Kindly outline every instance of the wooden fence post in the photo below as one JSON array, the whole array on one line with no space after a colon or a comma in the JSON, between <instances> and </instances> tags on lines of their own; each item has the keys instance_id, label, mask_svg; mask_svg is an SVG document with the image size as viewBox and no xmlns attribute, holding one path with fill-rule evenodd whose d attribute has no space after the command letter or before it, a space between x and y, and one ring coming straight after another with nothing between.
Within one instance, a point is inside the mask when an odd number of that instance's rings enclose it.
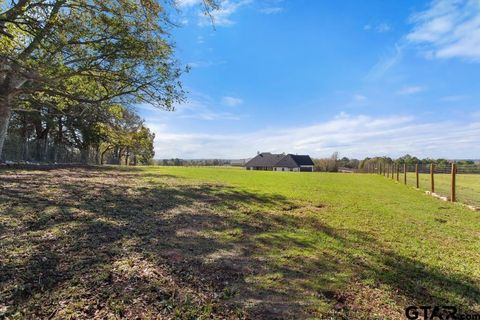
<instances>
[{"instance_id":1,"label":"wooden fence post","mask_svg":"<svg viewBox=\"0 0 480 320\"><path fill-rule=\"evenodd\" d=\"M407 165L408 164L404 163L404 183L406 186L407 182Z\"/></svg>"},{"instance_id":2,"label":"wooden fence post","mask_svg":"<svg viewBox=\"0 0 480 320\"><path fill-rule=\"evenodd\" d=\"M454 202L456 201L456 173L457 169L456 167L456 163L454 163L452 164L451 175L451 201Z\"/></svg>"},{"instance_id":3,"label":"wooden fence post","mask_svg":"<svg viewBox=\"0 0 480 320\"><path fill-rule=\"evenodd\" d=\"M396 178L397 182L399 182L400 166L399 163L398 165L397 163L396 168L397 175Z\"/></svg>"},{"instance_id":4,"label":"wooden fence post","mask_svg":"<svg viewBox=\"0 0 480 320\"><path fill-rule=\"evenodd\" d=\"M418 166L418 162L415 166L416 182L416 187L418 190L419 186L419 175Z\"/></svg>"},{"instance_id":5,"label":"wooden fence post","mask_svg":"<svg viewBox=\"0 0 480 320\"><path fill-rule=\"evenodd\" d=\"M395 164L392 164L392 176L391 177L393 181L394 178L395 168L396 168Z\"/></svg>"},{"instance_id":6,"label":"wooden fence post","mask_svg":"<svg viewBox=\"0 0 480 320\"><path fill-rule=\"evenodd\" d=\"M431 192L434 193L435 191L434 174L434 165L432 162L430 165L430 172L431 188Z\"/></svg>"}]
</instances>

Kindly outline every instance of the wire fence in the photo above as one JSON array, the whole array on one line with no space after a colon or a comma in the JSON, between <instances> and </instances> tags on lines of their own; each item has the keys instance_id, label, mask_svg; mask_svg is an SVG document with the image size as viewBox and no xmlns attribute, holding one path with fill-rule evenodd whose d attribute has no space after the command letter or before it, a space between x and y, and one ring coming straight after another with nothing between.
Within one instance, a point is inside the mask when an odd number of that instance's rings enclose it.
<instances>
[{"instance_id":1,"label":"wire fence","mask_svg":"<svg viewBox=\"0 0 480 320\"><path fill-rule=\"evenodd\" d=\"M359 171L366 173L373 173L381 175L398 182L426 191L439 198L446 201L465 203L473 208L480 208L480 166L473 164L457 164L453 163L443 164L415 164L411 165L403 164L380 164L370 164Z\"/></svg>"}]
</instances>

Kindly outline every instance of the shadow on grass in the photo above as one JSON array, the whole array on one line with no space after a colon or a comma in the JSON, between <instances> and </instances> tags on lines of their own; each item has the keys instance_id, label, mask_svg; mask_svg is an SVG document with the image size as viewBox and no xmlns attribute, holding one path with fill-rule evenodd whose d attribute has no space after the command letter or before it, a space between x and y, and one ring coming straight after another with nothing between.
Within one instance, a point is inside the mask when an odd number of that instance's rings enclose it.
<instances>
[{"instance_id":1,"label":"shadow on grass","mask_svg":"<svg viewBox=\"0 0 480 320\"><path fill-rule=\"evenodd\" d=\"M373 280L375 286L389 286L401 302L428 304L464 303L469 306L479 306L480 287L466 276L450 275L407 257L400 256L367 234L357 231L331 228L311 215L298 215L299 204L279 195L259 194L220 185L186 183L176 176L157 174L138 174L113 170L63 169L38 172L0 175L0 202L5 205L0 222L0 263L0 308L5 315L44 318L140 317L145 318L163 316L189 319L197 316L232 318L303 318L309 315L337 314L351 318L366 311L349 300L348 293L352 279ZM357 259L352 253L360 247L364 252L364 259Z\"/></svg>"}]
</instances>

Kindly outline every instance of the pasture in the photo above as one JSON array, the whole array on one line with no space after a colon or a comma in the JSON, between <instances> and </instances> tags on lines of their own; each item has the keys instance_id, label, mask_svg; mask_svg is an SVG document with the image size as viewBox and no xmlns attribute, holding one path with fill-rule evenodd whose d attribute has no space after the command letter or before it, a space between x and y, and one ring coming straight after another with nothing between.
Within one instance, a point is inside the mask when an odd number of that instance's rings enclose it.
<instances>
[{"instance_id":1,"label":"pasture","mask_svg":"<svg viewBox=\"0 0 480 320\"><path fill-rule=\"evenodd\" d=\"M405 307L411 305L455 305L463 312L480 312L480 215L457 204L443 202L378 175L354 174L268 172L213 168L151 167L121 169L111 167L58 169L42 171L25 170L0 172L0 317L64 319L73 318L111 318L212 319L312 319L316 318L365 319L402 319Z\"/></svg>"},{"instance_id":2,"label":"pasture","mask_svg":"<svg viewBox=\"0 0 480 320\"><path fill-rule=\"evenodd\" d=\"M456 193L457 201L466 204L480 207L480 174L456 174ZM436 173L434 177L435 185L435 192L444 196L450 196L451 190L451 174L442 174ZM430 175L426 173L419 173L419 185L421 190L430 190ZM407 184L415 187L416 181L415 173L407 173Z\"/></svg>"}]
</instances>

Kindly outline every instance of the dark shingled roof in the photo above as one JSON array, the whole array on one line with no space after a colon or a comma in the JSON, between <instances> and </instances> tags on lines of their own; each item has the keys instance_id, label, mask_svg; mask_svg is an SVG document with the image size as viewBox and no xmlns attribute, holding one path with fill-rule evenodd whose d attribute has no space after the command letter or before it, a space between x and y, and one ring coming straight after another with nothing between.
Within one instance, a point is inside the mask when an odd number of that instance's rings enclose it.
<instances>
[{"instance_id":1,"label":"dark shingled roof","mask_svg":"<svg viewBox=\"0 0 480 320\"><path fill-rule=\"evenodd\" d=\"M286 155L282 154L273 154L266 152L264 153L258 154L257 156L248 161L245 165L245 166L250 167L272 167L282 159Z\"/></svg>"},{"instance_id":2,"label":"dark shingled roof","mask_svg":"<svg viewBox=\"0 0 480 320\"><path fill-rule=\"evenodd\" d=\"M279 161L275 166L276 167L280 167L295 168L304 165L309 166L314 164L310 157L307 155L298 155L288 154Z\"/></svg>"},{"instance_id":3,"label":"dark shingled roof","mask_svg":"<svg viewBox=\"0 0 480 320\"><path fill-rule=\"evenodd\" d=\"M314 164L313 160L311 159L309 155L294 155L290 154L289 156L291 156L298 165L302 165L313 166Z\"/></svg>"},{"instance_id":4,"label":"dark shingled roof","mask_svg":"<svg viewBox=\"0 0 480 320\"><path fill-rule=\"evenodd\" d=\"M314 164L311 158L307 155L297 155L289 154L287 155L281 154L261 153L246 163L245 166L250 167L278 167L295 168L299 167L303 165L309 166L313 166Z\"/></svg>"}]
</instances>

